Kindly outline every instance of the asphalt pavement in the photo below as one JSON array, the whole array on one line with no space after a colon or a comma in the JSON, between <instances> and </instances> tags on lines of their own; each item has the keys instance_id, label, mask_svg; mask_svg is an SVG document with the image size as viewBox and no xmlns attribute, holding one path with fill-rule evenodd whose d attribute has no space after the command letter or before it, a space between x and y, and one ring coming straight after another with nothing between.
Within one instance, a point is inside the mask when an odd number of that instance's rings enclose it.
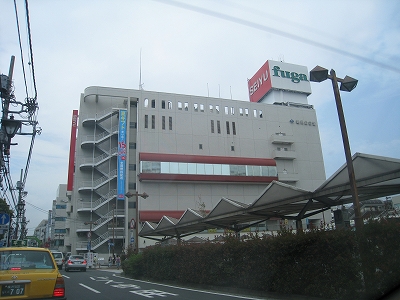
<instances>
[{"instance_id":1,"label":"asphalt pavement","mask_svg":"<svg viewBox=\"0 0 400 300\"><path fill-rule=\"evenodd\" d=\"M267 292L250 290L246 289L241 289L233 287L225 287L205 285L190 284L188 285L170 281L164 281L160 282L156 282L162 284L180 287L189 288L200 290L204 290L218 292L222 292L235 295L239 295L251 297L256 297L260 299L273 300L328 300L323 298L303 296L299 295L288 295L276 293ZM120 274L124 276L122 268L117 269L117 267L115 266L108 267L103 265L99 268L93 268L100 271L115 273Z\"/></svg>"}]
</instances>

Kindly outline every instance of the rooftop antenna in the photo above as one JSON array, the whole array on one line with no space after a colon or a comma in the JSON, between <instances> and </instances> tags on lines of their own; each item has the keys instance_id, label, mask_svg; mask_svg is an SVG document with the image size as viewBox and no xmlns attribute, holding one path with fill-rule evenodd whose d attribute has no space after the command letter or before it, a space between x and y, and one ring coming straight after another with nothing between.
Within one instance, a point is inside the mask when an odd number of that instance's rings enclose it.
<instances>
[{"instance_id":1,"label":"rooftop antenna","mask_svg":"<svg viewBox=\"0 0 400 300\"><path fill-rule=\"evenodd\" d=\"M144 83L142 83L141 74L141 58L142 48L140 48L140 68L139 72L140 70L139 85L139 90L143 90L143 87Z\"/></svg>"},{"instance_id":2,"label":"rooftop antenna","mask_svg":"<svg viewBox=\"0 0 400 300\"><path fill-rule=\"evenodd\" d=\"M230 85L230 91L231 101L232 99L232 90Z\"/></svg>"},{"instance_id":3,"label":"rooftop antenna","mask_svg":"<svg viewBox=\"0 0 400 300\"><path fill-rule=\"evenodd\" d=\"M219 98L221 98L220 95L220 84L218 85L219 87Z\"/></svg>"},{"instance_id":4,"label":"rooftop antenna","mask_svg":"<svg viewBox=\"0 0 400 300\"><path fill-rule=\"evenodd\" d=\"M207 82L207 97L209 97L209 86Z\"/></svg>"}]
</instances>

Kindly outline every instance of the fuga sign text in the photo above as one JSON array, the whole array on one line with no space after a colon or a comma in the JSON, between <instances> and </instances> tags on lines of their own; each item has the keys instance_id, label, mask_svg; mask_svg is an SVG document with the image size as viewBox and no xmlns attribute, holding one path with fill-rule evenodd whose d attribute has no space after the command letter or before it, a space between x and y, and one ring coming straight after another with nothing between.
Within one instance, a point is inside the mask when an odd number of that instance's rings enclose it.
<instances>
[{"instance_id":1,"label":"fuga sign text","mask_svg":"<svg viewBox=\"0 0 400 300\"><path fill-rule=\"evenodd\" d=\"M291 79L292 82L294 83L298 83L301 81L308 81L307 76L308 75L303 74L299 74L295 72L285 71L281 70L279 66L275 66L272 68L273 74L273 76L278 77L286 78Z\"/></svg>"}]
</instances>

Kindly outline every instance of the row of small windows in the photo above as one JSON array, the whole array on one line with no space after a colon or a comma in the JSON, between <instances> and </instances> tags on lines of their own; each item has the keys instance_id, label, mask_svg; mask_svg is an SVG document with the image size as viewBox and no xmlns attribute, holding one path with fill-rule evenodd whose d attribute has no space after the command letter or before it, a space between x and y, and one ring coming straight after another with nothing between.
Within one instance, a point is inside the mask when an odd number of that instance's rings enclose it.
<instances>
[{"instance_id":1,"label":"row of small windows","mask_svg":"<svg viewBox=\"0 0 400 300\"><path fill-rule=\"evenodd\" d=\"M196 175L218 175L241 176L260 176L277 177L277 170L275 166L264 166L242 165L214 164L196 163L174 162L165 162L143 161L140 164L140 168L142 173L171 174Z\"/></svg>"},{"instance_id":2,"label":"row of small windows","mask_svg":"<svg viewBox=\"0 0 400 300\"><path fill-rule=\"evenodd\" d=\"M219 135L221 132L221 125L219 120L216 121L216 122L213 120L211 120L211 133L215 133L215 122L216 124L216 131ZM235 122L232 122L232 126L230 126L230 122L228 121L226 121L226 132L228 135L231 134L231 128L232 130L232 134L235 135L236 135L236 126Z\"/></svg>"},{"instance_id":3,"label":"row of small windows","mask_svg":"<svg viewBox=\"0 0 400 300\"><path fill-rule=\"evenodd\" d=\"M57 221L66 221L66 217L55 217L54 220Z\"/></svg>"},{"instance_id":4,"label":"row of small windows","mask_svg":"<svg viewBox=\"0 0 400 300\"><path fill-rule=\"evenodd\" d=\"M55 233L66 233L66 229L55 229Z\"/></svg>"},{"instance_id":5,"label":"row of small windows","mask_svg":"<svg viewBox=\"0 0 400 300\"><path fill-rule=\"evenodd\" d=\"M184 102L178 101L177 104L178 110L182 110L189 111L189 102ZM172 101L161 100L161 109L173 109ZM193 103L193 110L196 112L205 112L205 105L203 104ZM209 104L208 111L212 113L215 111L216 115L220 113L220 105L215 105ZM145 108L149 107L149 103L151 104L151 108L156 108L156 100L154 99L150 101L147 97L144 100L144 106ZM224 111L225 115L235 115L235 107L231 107L225 106ZM247 108L239 108L238 110L240 116L249 116L251 111ZM257 117L262 118L263 114L262 110L253 109L253 117Z\"/></svg>"},{"instance_id":6,"label":"row of small windows","mask_svg":"<svg viewBox=\"0 0 400 300\"><path fill-rule=\"evenodd\" d=\"M144 126L144 128L149 128L149 115L145 115ZM155 129L155 121L156 117L155 115L151 115L151 129ZM164 116L162 116L162 129L165 130L166 128L166 117ZM169 117L168 120L168 129L171 130L172 130L172 117Z\"/></svg>"},{"instance_id":7,"label":"row of small windows","mask_svg":"<svg viewBox=\"0 0 400 300\"><path fill-rule=\"evenodd\" d=\"M66 209L66 205L57 204L56 207L56 209Z\"/></svg>"},{"instance_id":8,"label":"row of small windows","mask_svg":"<svg viewBox=\"0 0 400 300\"><path fill-rule=\"evenodd\" d=\"M156 108L156 100L154 99L153 98L150 102L148 98L145 98L144 101L144 107L148 108L150 103L151 107L152 108ZM164 109L169 108L167 109L172 109L172 101L161 100L161 108Z\"/></svg>"}]
</instances>

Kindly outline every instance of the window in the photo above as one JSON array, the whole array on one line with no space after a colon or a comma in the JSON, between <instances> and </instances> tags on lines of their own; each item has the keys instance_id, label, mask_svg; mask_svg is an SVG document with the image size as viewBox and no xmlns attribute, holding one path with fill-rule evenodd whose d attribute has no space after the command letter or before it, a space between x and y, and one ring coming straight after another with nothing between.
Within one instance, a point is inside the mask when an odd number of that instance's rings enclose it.
<instances>
[{"instance_id":1,"label":"window","mask_svg":"<svg viewBox=\"0 0 400 300\"><path fill-rule=\"evenodd\" d=\"M165 130L165 116L162 116L162 129Z\"/></svg>"},{"instance_id":2,"label":"window","mask_svg":"<svg viewBox=\"0 0 400 300\"><path fill-rule=\"evenodd\" d=\"M217 121L217 131L219 135L221 132L220 121Z\"/></svg>"},{"instance_id":3,"label":"window","mask_svg":"<svg viewBox=\"0 0 400 300\"><path fill-rule=\"evenodd\" d=\"M168 109L172 109L172 101L168 101Z\"/></svg>"},{"instance_id":4,"label":"window","mask_svg":"<svg viewBox=\"0 0 400 300\"><path fill-rule=\"evenodd\" d=\"M66 229L55 229L55 233L66 233Z\"/></svg>"},{"instance_id":5,"label":"window","mask_svg":"<svg viewBox=\"0 0 400 300\"><path fill-rule=\"evenodd\" d=\"M169 130L172 130L172 117L169 117Z\"/></svg>"},{"instance_id":6,"label":"window","mask_svg":"<svg viewBox=\"0 0 400 300\"><path fill-rule=\"evenodd\" d=\"M229 108L226 106L225 105L224 111L227 116L229 113Z\"/></svg>"},{"instance_id":7,"label":"window","mask_svg":"<svg viewBox=\"0 0 400 300\"><path fill-rule=\"evenodd\" d=\"M156 107L156 103L154 98L151 102L151 107L154 108Z\"/></svg>"},{"instance_id":8,"label":"window","mask_svg":"<svg viewBox=\"0 0 400 300\"><path fill-rule=\"evenodd\" d=\"M155 129L155 115L152 115L152 129Z\"/></svg>"},{"instance_id":9,"label":"window","mask_svg":"<svg viewBox=\"0 0 400 300\"><path fill-rule=\"evenodd\" d=\"M243 116L243 109L241 108L239 108L239 112L240 116Z\"/></svg>"},{"instance_id":10,"label":"window","mask_svg":"<svg viewBox=\"0 0 400 300\"><path fill-rule=\"evenodd\" d=\"M148 98L145 98L144 101L144 107L147 108L149 104L149 102Z\"/></svg>"},{"instance_id":11,"label":"window","mask_svg":"<svg viewBox=\"0 0 400 300\"><path fill-rule=\"evenodd\" d=\"M136 149L136 143L134 142L130 142L129 145L129 149Z\"/></svg>"},{"instance_id":12,"label":"window","mask_svg":"<svg viewBox=\"0 0 400 300\"><path fill-rule=\"evenodd\" d=\"M170 174L213 175L248 176L270 176L277 177L277 171L275 166L239 165L200 163L174 162L165 162L143 161L141 163L141 173L166 174ZM235 151L235 146L231 145L231 151ZM199 149L203 149L203 144L199 144Z\"/></svg>"},{"instance_id":13,"label":"window","mask_svg":"<svg viewBox=\"0 0 400 300\"><path fill-rule=\"evenodd\" d=\"M215 108L217 114L219 114L220 110L219 105L216 105Z\"/></svg>"},{"instance_id":14,"label":"window","mask_svg":"<svg viewBox=\"0 0 400 300\"><path fill-rule=\"evenodd\" d=\"M259 110L259 117L262 118L263 118L263 114L262 110Z\"/></svg>"},{"instance_id":15,"label":"window","mask_svg":"<svg viewBox=\"0 0 400 300\"><path fill-rule=\"evenodd\" d=\"M55 217L55 219L54 217L55 221L66 221L66 217Z\"/></svg>"},{"instance_id":16,"label":"window","mask_svg":"<svg viewBox=\"0 0 400 300\"><path fill-rule=\"evenodd\" d=\"M230 130L229 121L226 121L226 126L227 134L229 135L230 134Z\"/></svg>"},{"instance_id":17,"label":"window","mask_svg":"<svg viewBox=\"0 0 400 300\"><path fill-rule=\"evenodd\" d=\"M185 102L184 105L184 110L187 111L188 111L188 106L189 108L188 102Z\"/></svg>"},{"instance_id":18,"label":"window","mask_svg":"<svg viewBox=\"0 0 400 300\"><path fill-rule=\"evenodd\" d=\"M135 122L130 122L130 128L137 128L137 123Z\"/></svg>"},{"instance_id":19,"label":"window","mask_svg":"<svg viewBox=\"0 0 400 300\"><path fill-rule=\"evenodd\" d=\"M196 111L197 113L198 109L198 104L196 103L194 103L194 111Z\"/></svg>"},{"instance_id":20,"label":"window","mask_svg":"<svg viewBox=\"0 0 400 300\"><path fill-rule=\"evenodd\" d=\"M136 171L136 164L129 164L129 171Z\"/></svg>"},{"instance_id":21,"label":"window","mask_svg":"<svg viewBox=\"0 0 400 300\"><path fill-rule=\"evenodd\" d=\"M57 206L56 204L56 209L66 209L66 205L64 205L58 204Z\"/></svg>"},{"instance_id":22,"label":"window","mask_svg":"<svg viewBox=\"0 0 400 300\"><path fill-rule=\"evenodd\" d=\"M231 151L234 151L235 150L234 146L231 146Z\"/></svg>"},{"instance_id":23,"label":"window","mask_svg":"<svg viewBox=\"0 0 400 300\"><path fill-rule=\"evenodd\" d=\"M211 120L211 133L214 133L214 120Z\"/></svg>"},{"instance_id":24,"label":"window","mask_svg":"<svg viewBox=\"0 0 400 300\"><path fill-rule=\"evenodd\" d=\"M232 122L232 131L233 135L236 135L236 129L235 122Z\"/></svg>"},{"instance_id":25,"label":"window","mask_svg":"<svg viewBox=\"0 0 400 300\"><path fill-rule=\"evenodd\" d=\"M235 110L234 107L231 107L231 115L234 115L235 114Z\"/></svg>"},{"instance_id":26,"label":"window","mask_svg":"<svg viewBox=\"0 0 400 300\"><path fill-rule=\"evenodd\" d=\"M201 144L199 144L199 149L202 150L203 149L203 145Z\"/></svg>"},{"instance_id":27,"label":"window","mask_svg":"<svg viewBox=\"0 0 400 300\"><path fill-rule=\"evenodd\" d=\"M213 110L213 106L211 103L209 106L209 110L212 114Z\"/></svg>"},{"instance_id":28,"label":"window","mask_svg":"<svg viewBox=\"0 0 400 300\"><path fill-rule=\"evenodd\" d=\"M144 128L148 128L148 115L145 115L144 126Z\"/></svg>"},{"instance_id":29,"label":"window","mask_svg":"<svg viewBox=\"0 0 400 300\"><path fill-rule=\"evenodd\" d=\"M203 112L204 112L204 105L202 104L200 104L200 111Z\"/></svg>"},{"instance_id":30,"label":"window","mask_svg":"<svg viewBox=\"0 0 400 300\"><path fill-rule=\"evenodd\" d=\"M182 103L183 102L178 101L178 105L177 103L178 107L178 110L182 110L182 106L183 108Z\"/></svg>"},{"instance_id":31,"label":"window","mask_svg":"<svg viewBox=\"0 0 400 300\"><path fill-rule=\"evenodd\" d=\"M166 105L165 100L162 100L162 103L161 108L164 109L165 109Z\"/></svg>"},{"instance_id":32,"label":"window","mask_svg":"<svg viewBox=\"0 0 400 300\"><path fill-rule=\"evenodd\" d=\"M136 190L136 183L132 182L129 182L128 187L130 190ZM128 201L128 205L129 204L132 202ZM134 201L133 203L135 203Z\"/></svg>"},{"instance_id":33,"label":"window","mask_svg":"<svg viewBox=\"0 0 400 300\"><path fill-rule=\"evenodd\" d=\"M253 116L256 117L257 117L257 111L255 108L253 111Z\"/></svg>"},{"instance_id":34,"label":"window","mask_svg":"<svg viewBox=\"0 0 400 300\"><path fill-rule=\"evenodd\" d=\"M249 109L247 108L245 108L245 115L248 116L249 114Z\"/></svg>"}]
</instances>

